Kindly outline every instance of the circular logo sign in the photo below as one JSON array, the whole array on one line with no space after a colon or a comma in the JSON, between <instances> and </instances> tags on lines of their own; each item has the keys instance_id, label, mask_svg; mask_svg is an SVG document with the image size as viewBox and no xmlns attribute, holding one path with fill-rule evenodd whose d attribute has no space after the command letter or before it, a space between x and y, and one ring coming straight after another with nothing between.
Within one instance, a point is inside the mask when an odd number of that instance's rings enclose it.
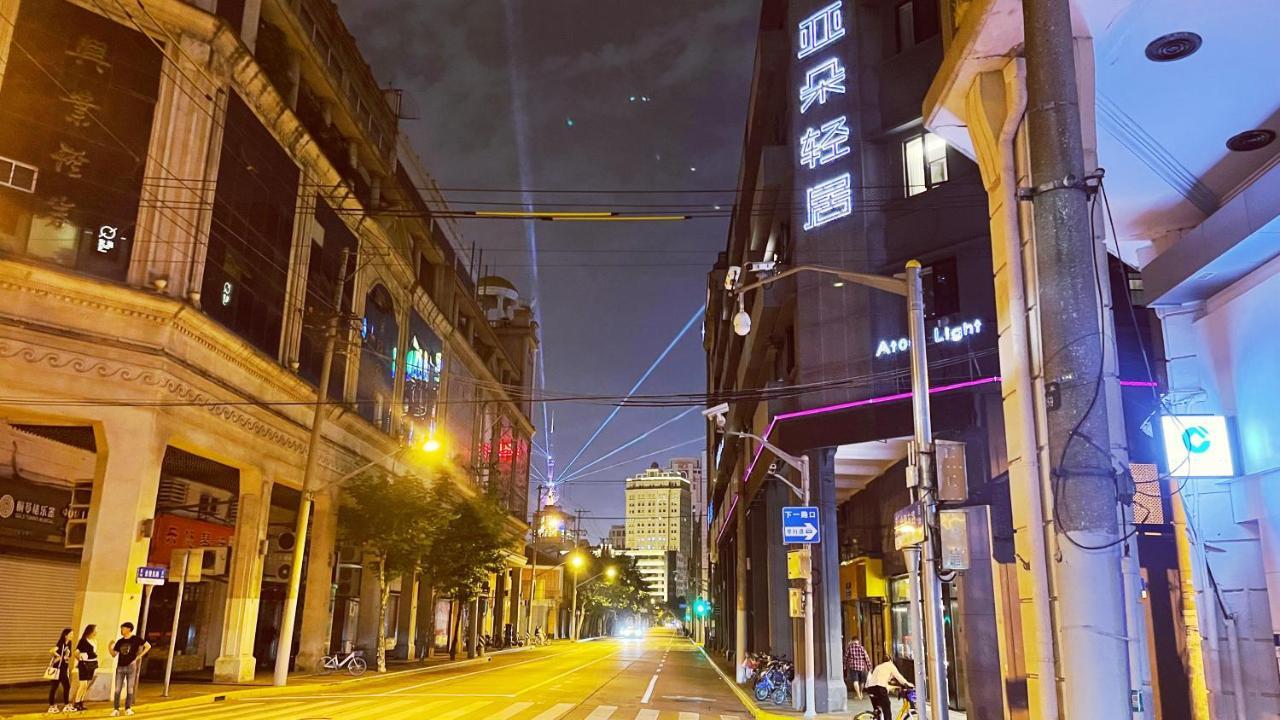
<instances>
[{"instance_id":1,"label":"circular logo sign","mask_svg":"<svg viewBox=\"0 0 1280 720\"><path fill-rule=\"evenodd\" d=\"M1182 435L1182 440L1184 445L1190 453L1200 454L1208 451L1211 444L1208 431L1203 426L1193 426L1185 430Z\"/></svg>"},{"instance_id":2,"label":"circular logo sign","mask_svg":"<svg viewBox=\"0 0 1280 720\"><path fill-rule=\"evenodd\" d=\"M0 496L0 519L8 519L13 515L15 508L15 501L12 495L7 494Z\"/></svg>"}]
</instances>

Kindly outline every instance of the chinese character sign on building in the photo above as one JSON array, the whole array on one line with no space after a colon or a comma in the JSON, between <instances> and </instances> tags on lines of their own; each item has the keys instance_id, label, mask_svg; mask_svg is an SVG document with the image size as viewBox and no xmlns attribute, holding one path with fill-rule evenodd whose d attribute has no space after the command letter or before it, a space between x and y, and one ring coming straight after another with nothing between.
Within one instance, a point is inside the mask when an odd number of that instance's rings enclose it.
<instances>
[{"instance_id":1,"label":"chinese character sign on building","mask_svg":"<svg viewBox=\"0 0 1280 720\"><path fill-rule=\"evenodd\" d=\"M805 189L805 231L813 230L850 215L853 210L853 181L851 173L839 166L851 160L849 119L847 115L834 112L834 99L847 93L847 70L840 51L841 39L846 36L843 0L837 0L798 22L798 58L802 63L797 102L802 130L798 138L799 161L802 168L801 176Z\"/></svg>"}]
</instances>

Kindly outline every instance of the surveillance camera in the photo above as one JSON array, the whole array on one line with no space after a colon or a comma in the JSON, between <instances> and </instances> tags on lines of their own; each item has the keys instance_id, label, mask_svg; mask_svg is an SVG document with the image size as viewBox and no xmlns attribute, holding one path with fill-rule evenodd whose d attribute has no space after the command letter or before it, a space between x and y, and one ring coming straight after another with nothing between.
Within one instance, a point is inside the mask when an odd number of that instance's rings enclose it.
<instances>
[{"instance_id":1,"label":"surveillance camera","mask_svg":"<svg viewBox=\"0 0 1280 720\"><path fill-rule=\"evenodd\" d=\"M747 264L747 271L759 275L765 275L773 273L776 269L778 263L774 260L765 261L751 262Z\"/></svg>"},{"instance_id":2,"label":"surveillance camera","mask_svg":"<svg viewBox=\"0 0 1280 720\"><path fill-rule=\"evenodd\" d=\"M715 421L717 428L723 429L726 424L726 416L730 408L727 402L703 410L702 413L707 419Z\"/></svg>"},{"instance_id":3,"label":"surveillance camera","mask_svg":"<svg viewBox=\"0 0 1280 720\"><path fill-rule=\"evenodd\" d=\"M739 266L734 265L729 267L726 273L724 281L724 289L727 291L733 291L737 285L740 277L742 268Z\"/></svg>"}]
</instances>

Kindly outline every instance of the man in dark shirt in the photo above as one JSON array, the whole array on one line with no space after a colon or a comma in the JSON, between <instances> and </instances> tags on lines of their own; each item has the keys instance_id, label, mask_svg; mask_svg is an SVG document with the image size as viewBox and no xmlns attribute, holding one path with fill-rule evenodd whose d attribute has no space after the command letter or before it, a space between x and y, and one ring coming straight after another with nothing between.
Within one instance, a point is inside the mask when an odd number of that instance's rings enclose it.
<instances>
[{"instance_id":1,"label":"man in dark shirt","mask_svg":"<svg viewBox=\"0 0 1280 720\"><path fill-rule=\"evenodd\" d=\"M110 654L117 659L115 674L115 687L113 695L113 709L111 716L120 716L120 702L122 691L125 696L125 715L133 715L132 705L134 700L134 693L141 659L152 648L147 642L133 633L134 627L132 623L126 622L121 625L121 637L109 649Z\"/></svg>"}]
</instances>

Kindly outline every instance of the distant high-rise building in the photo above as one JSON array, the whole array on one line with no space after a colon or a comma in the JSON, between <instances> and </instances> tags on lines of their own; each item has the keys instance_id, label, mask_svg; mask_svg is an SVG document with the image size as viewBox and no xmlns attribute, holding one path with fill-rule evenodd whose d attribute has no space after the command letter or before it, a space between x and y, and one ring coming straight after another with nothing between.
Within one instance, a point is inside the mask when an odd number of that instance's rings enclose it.
<instances>
[{"instance_id":1,"label":"distant high-rise building","mask_svg":"<svg viewBox=\"0 0 1280 720\"><path fill-rule=\"evenodd\" d=\"M689 589L681 593L692 599L705 592L707 563L704 557L706 545L706 506L707 496L704 471L706 464L703 458L683 457L670 459L669 468L681 474L690 481L690 521L691 531L686 535L684 540L687 557Z\"/></svg>"},{"instance_id":2,"label":"distant high-rise building","mask_svg":"<svg viewBox=\"0 0 1280 720\"><path fill-rule=\"evenodd\" d=\"M605 543L615 550L625 549L626 545L626 528L625 524L613 524L610 528L607 538L603 539Z\"/></svg>"},{"instance_id":3,"label":"distant high-rise building","mask_svg":"<svg viewBox=\"0 0 1280 720\"><path fill-rule=\"evenodd\" d=\"M626 480L625 554L636 558L638 567L647 582L650 595L661 601L668 602L687 593L691 522L691 482L685 474L673 469L662 469L654 462L649 469Z\"/></svg>"}]
</instances>

